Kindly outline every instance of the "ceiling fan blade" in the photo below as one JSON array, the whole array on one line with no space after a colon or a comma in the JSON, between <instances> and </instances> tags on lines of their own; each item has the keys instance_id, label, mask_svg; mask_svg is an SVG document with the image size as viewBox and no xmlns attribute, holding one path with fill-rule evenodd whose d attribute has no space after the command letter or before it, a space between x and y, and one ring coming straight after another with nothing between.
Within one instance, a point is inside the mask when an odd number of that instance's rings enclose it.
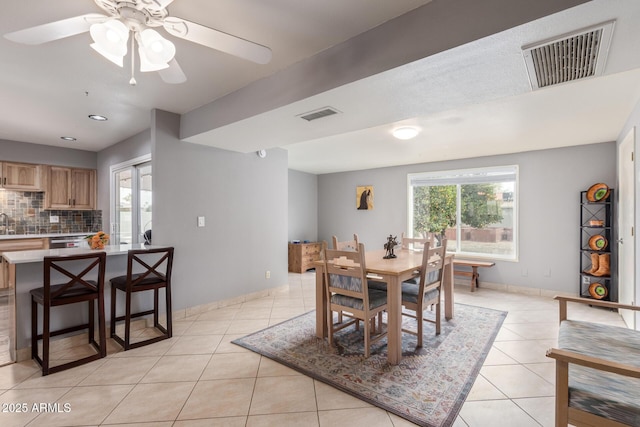
<instances>
[{"instance_id":1,"label":"ceiling fan blade","mask_svg":"<svg viewBox=\"0 0 640 427\"><path fill-rule=\"evenodd\" d=\"M158 72L163 81L170 84L178 84L183 83L187 80L186 76L178 63L175 58L168 63L169 67L165 69L159 70Z\"/></svg>"},{"instance_id":2,"label":"ceiling fan blade","mask_svg":"<svg viewBox=\"0 0 640 427\"><path fill-rule=\"evenodd\" d=\"M179 18L173 17L167 17L164 21L164 28L171 34L177 37L217 50L249 60L261 64L265 64L271 61L272 53L270 48L255 43L214 29Z\"/></svg>"},{"instance_id":3,"label":"ceiling fan blade","mask_svg":"<svg viewBox=\"0 0 640 427\"><path fill-rule=\"evenodd\" d=\"M102 22L108 18L106 15L91 13L48 23L5 34L4 37L14 42L32 45L37 45L56 40L72 36L89 31L91 25L98 22Z\"/></svg>"},{"instance_id":4,"label":"ceiling fan blade","mask_svg":"<svg viewBox=\"0 0 640 427\"><path fill-rule=\"evenodd\" d=\"M146 8L150 10L157 10L166 8L169 4L170 4L175 0L140 0L140 3Z\"/></svg>"}]
</instances>

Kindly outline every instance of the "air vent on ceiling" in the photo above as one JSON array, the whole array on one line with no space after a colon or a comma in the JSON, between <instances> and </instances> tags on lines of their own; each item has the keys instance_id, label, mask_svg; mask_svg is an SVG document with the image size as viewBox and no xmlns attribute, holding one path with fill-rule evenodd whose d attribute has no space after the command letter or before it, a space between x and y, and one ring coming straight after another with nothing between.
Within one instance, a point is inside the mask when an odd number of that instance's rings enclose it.
<instances>
[{"instance_id":1,"label":"air vent on ceiling","mask_svg":"<svg viewBox=\"0 0 640 427\"><path fill-rule=\"evenodd\" d=\"M301 118L310 121L329 116L340 113L335 108L329 107L323 107L323 108L309 112L298 115Z\"/></svg>"},{"instance_id":2,"label":"air vent on ceiling","mask_svg":"<svg viewBox=\"0 0 640 427\"><path fill-rule=\"evenodd\" d=\"M532 89L537 89L599 75L603 73L615 21L610 21L550 40L522 47Z\"/></svg>"}]
</instances>

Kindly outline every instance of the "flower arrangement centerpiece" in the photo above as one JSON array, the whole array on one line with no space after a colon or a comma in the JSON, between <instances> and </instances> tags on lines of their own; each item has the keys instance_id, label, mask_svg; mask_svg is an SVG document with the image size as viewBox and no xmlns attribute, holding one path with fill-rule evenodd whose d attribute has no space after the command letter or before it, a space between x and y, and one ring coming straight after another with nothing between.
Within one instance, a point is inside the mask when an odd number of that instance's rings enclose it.
<instances>
[{"instance_id":1,"label":"flower arrangement centerpiece","mask_svg":"<svg viewBox=\"0 0 640 427\"><path fill-rule=\"evenodd\" d=\"M91 249L103 249L105 245L106 245L108 241L110 236L102 231L96 233L85 237L85 241L86 239Z\"/></svg>"}]
</instances>

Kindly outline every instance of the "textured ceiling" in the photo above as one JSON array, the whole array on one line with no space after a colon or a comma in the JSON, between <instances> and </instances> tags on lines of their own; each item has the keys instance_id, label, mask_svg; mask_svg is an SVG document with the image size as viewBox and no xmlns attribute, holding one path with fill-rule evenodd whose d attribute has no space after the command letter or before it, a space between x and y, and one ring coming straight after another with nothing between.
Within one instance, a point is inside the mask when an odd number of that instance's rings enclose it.
<instances>
[{"instance_id":1,"label":"textured ceiling","mask_svg":"<svg viewBox=\"0 0 640 427\"><path fill-rule=\"evenodd\" d=\"M0 39L3 65L0 69L0 139L98 151L149 128L150 111L156 108L192 117L205 116L240 92L248 100L235 110L219 108L213 120L222 122L186 135L186 140L241 152L279 147L288 149L291 169L321 173L532 150L615 140L640 95L640 3L636 0L594 0L487 36L473 37L485 21L498 21L503 17L493 13L444 38L445 31L434 27L432 39L415 40L418 45L439 43L446 48L433 54L340 83L341 76L319 67L296 83L297 98L281 90L277 76L287 76L286 70L310 64L321 64L322 56L344 47L370 29L390 28L402 32L393 22L410 22L415 11L436 11L446 17L464 16L462 5L476 5L481 13L504 0L371 1L367 0L304 2L297 0L216 0L175 0L169 7L170 13L271 47L274 61L267 65L259 65L177 39L177 58L189 80L182 85L167 85L154 73L137 74L138 86L129 86L130 70L126 59L122 70L90 50L88 33L38 46L27 46ZM611 19L616 20L611 46L603 76L532 92L521 52L523 46ZM23 0L3 3L0 25L3 33L99 10L92 0ZM419 138L401 143L390 136L391 129L406 122L422 128ZM328 105L342 113L308 123L295 116ZM368 64L368 60L382 54L373 49L356 51L348 60ZM312 83L322 78L334 83L321 90L312 90ZM109 116L109 122L99 124L86 118L93 113ZM532 10L554 1L529 2L512 0L512 4L528 4ZM60 141L62 135L76 136L77 142ZM243 118L237 110L257 110ZM469 40L456 40L456 33L468 36ZM517 15L517 11L505 10L504 15ZM263 86L273 82L268 93ZM384 33L370 31L373 37Z\"/></svg>"}]
</instances>

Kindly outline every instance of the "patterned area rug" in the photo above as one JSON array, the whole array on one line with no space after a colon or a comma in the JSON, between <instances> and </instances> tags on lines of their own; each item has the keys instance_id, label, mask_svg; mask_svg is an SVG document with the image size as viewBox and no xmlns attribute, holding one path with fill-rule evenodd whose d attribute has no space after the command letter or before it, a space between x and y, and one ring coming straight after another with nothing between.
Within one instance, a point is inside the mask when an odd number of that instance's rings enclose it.
<instances>
[{"instance_id":1,"label":"patterned area rug","mask_svg":"<svg viewBox=\"0 0 640 427\"><path fill-rule=\"evenodd\" d=\"M357 332L354 327L345 328L336 335L336 348L331 348L326 341L315 337L315 310L232 342L251 350L352 395L422 426L441 427L452 425L467 396L500 328L507 313L468 305L455 304L454 319L447 321L443 320L441 334L436 337L433 324L425 322L425 336L423 349L416 349L416 336L403 333L403 359L398 366L388 365L386 358L386 339L379 342L372 349L372 355L367 360L363 356L363 345L362 328ZM403 317L404 325L415 330L415 320Z\"/></svg>"}]
</instances>

